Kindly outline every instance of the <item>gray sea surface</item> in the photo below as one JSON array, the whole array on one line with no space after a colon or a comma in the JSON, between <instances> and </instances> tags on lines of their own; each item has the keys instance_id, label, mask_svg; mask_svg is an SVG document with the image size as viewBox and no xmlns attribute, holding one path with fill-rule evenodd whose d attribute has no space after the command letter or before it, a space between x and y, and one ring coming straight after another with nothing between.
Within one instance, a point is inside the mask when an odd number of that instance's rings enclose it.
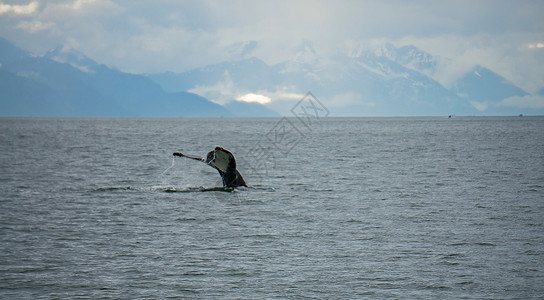
<instances>
[{"instance_id":1,"label":"gray sea surface","mask_svg":"<svg viewBox=\"0 0 544 300\"><path fill-rule=\"evenodd\" d=\"M246 119L60 118L0 118L0 299L145 298L263 299L268 298L366 299L544 299L544 117L439 117L435 118L324 118L307 123L295 118ZM203 156L217 145L232 151L249 187L232 190L219 188L222 180L214 169L197 161L171 156L174 151Z\"/></svg>"}]
</instances>

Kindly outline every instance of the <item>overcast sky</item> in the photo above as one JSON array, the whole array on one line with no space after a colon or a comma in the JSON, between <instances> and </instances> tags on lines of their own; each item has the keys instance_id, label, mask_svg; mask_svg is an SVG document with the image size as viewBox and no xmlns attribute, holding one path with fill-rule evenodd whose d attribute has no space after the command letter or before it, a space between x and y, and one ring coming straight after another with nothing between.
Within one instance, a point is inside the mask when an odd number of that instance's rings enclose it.
<instances>
[{"instance_id":1,"label":"overcast sky","mask_svg":"<svg viewBox=\"0 0 544 300\"><path fill-rule=\"evenodd\" d=\"M360 44L371 45L390 42L398 46L412 44L429 53L454 60L448 71L452 76L476 64L481 64L499 73L532 94L544 86L544 1L505 1L361 1L248 1L94 0L0 0L0 35L19 46L36 54L41 54L60 45L78 50L97 61L127 72L145 73L171 71L178 72L213 63L255 55L271 65L290 58L303 41L311 42L319 54L325 57L348 51Z\"/></svg>"}]
</instances>

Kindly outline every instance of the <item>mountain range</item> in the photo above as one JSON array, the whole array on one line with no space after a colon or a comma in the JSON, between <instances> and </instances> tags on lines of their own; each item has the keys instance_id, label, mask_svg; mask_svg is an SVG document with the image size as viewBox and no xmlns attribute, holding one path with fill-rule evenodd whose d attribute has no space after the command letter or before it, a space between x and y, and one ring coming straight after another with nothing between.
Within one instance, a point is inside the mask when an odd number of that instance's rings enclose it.
<instances>
[{"instance_id":1,"label":"mountain range","mask_svg":"<svg viewBox=\"0 0 544 300\"><path fill-rule=\"evenodd\" d=\"M320 57L310 43L302 44L297 54L290 60L274 65L269 65L255 57L233 62L227 62L211 65L180 73L167 73L148 75L151 79L160 84L165 90L174 91L186 90L195 92L205 97L220 99L222 95L232 95L248 93L257 93L275 99L266 106L284 114L289 114L289 109L300 99L291 97L296 94L300 97L310 90L335 116L404 116L427 115L494 115L543 114L544 109L532 108L521 109L511 106L506 106L503 101L515 97L524 97L530 95L501 76L482 66L476 66L456 81L448 88L433 78L438 71L439 63L437 58L413 46L395 47L389 43L374 49L362 47L356 48L349 53L329 58Z\"/></svg>"},{"instance_id":2,"label":"mountain range","mask_svg":"<svg viewBox=\"0 0 544 300\"><path fill-rule=\"evenodd\" d=\"M306 92L311 91L330 111L332 116L356 116L469 115L496 115L543 114L544 108L518 108L504 104L505 99L520 99L529 94L486 67L477 66L447 88L432 77L438 66L436 58L412 46L397 48L389 44L372 49L362 47L328 58L320 57L310 43L304 43L292 59L272 66L257 58L252 57L206 66L180 73L142 74L129 74L96 62L79 52L58 47L42 56L33 56L0 37L0 116L197 116L207 117L224 116L255 117L288 115L289 111ZM242 95L258 95L270 101L249 103Z\"/></svg>"},{"instance_id":3,"label":"mountain range","mask_svg":"<svg viewBox=\"0 0 544 300\"><path fill-rule=\"evenodd\" d=\"M182 91L168 93L163 90L161 86L145 76L125 73L97 63L78 51L65 51L60 47L51 51L40 57L32 56L27 52L16 47L4 39L0 39L0 115L5 116L147 116L170 117L183 116L200 117L233 116L237 115L226 108L193 93Z\"/></svg>"}]
</instances>

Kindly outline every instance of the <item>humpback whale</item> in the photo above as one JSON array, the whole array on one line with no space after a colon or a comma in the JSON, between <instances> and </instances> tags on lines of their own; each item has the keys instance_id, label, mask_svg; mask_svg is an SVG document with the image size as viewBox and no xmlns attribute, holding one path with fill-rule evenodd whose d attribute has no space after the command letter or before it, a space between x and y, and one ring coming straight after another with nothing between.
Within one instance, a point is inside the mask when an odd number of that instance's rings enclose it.
<instances>
[{"instance_id":1,"label":"humpback whale","mask_svg":"<svg viewBox=\"0 0 544 300\"><path fill-rule=\"evenodd\" d=\"M233 154L229 151L221 147L217 147L208 153L205 159L197 156L184 154L180 152L174 152L173 155L175 156L184 157L195 160L203 162L216 169L219 173L222 178L224 188L225 186L230 188L242 186L248 186L240 173L236 168L236 161Z\"/></svg>"}]
</instances>

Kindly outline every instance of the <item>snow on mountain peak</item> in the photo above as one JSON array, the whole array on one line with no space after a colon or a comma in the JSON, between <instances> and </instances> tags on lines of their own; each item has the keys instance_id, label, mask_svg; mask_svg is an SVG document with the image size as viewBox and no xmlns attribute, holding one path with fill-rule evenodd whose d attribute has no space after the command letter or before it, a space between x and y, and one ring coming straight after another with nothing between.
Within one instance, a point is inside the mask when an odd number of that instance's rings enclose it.
<instances>
[{"instance_id":1,"label":"snow on mountain peak","mask_svg":"<svg viewBox=\"0 0 544 300\"><path fill-rule=\"evenodd\" d=\"M56 61L56 62L69 64L74 67L84 72L91 73L95 72L91 69L99 64L85 55L80 51L62 46L59 46L54 49L47 52L45 55L46 58Z\"/></svg>"},{"instance_id":2,"label":"snow on mountain peak","mask_svg":"<svg viewBox=\"0 0 544 300\"><path fill-rule=\"evenodd\" d=\"M319 60L318 55L313 45L308 41L304 41L300 47L298 49L295 55L294 61L300 64L313 64L317 62Z\"/></svg>"}]
</instances>

